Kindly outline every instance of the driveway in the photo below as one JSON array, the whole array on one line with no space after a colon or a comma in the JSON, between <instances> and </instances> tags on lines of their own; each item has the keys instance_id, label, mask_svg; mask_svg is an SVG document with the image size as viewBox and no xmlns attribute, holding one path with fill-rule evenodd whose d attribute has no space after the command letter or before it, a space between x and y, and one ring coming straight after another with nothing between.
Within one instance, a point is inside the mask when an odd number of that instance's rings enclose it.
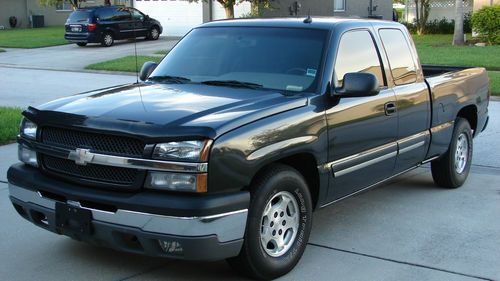
<instances>
[{"instance_id":1,"label":"driveway","mask_svg":"<svg viewBox=\"0 0 500 281\"><path fill-rule=\"evenodd\" d=\"M388 184L345 200L315 213L310 241L303 257L295 269L280 280L378 280L500 280L500 161L500 128L500 102L491 102L490 107L490 123L486 132L476 139L472 170L469 179L463 187L451 191L434 186L428 167L419 168L395 179ZM223 262L187 262L153 258L121 253L108 249L95 247L47 232L23 220L9 203L6 171L11 164L17 162L17 144L0 147L0 220L2 224L0 230L0 279L7 280L243 280ZM0 67L0 104L23 106L41 103L51 99L97 88L135 81L135 76L109 75L5 68Z\"/></svg>"},{"instance_id":2,"label":"driveway","mask_svg":"<svg viewBox=\"0 0 500 281\"><path fill-rule=\"evenodd\" d=\"M33 49L5 49L8 51L0 54L0 66L9 66L64 70L82 70L87 65L130 55L134 55L134 45L132 40L124 40L116 42L114 46L108 48L102 47L98 44L90 44L85 47L80 47L75 44ZM160 37L160 39L155 41L149 41L138 38L137 45L137 51L138 55L149 55L154 53L159 50L170 49L176 44L179 38L167 37Z\"/></svg>"}]
</instances>

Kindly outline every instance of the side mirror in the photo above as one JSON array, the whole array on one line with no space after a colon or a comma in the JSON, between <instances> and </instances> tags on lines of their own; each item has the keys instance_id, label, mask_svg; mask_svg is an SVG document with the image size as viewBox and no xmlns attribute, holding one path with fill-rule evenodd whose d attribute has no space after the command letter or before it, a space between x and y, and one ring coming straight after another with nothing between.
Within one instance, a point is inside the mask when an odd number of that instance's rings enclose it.
<instances>
[{"instance_id":1,"label":"side mirror","mask_svg":"<svg viewBox=\"0 0 500 281\"><path fill-rule=\"evenodd\" d=\"M370 73L358 72L344 74L343 80L343 86L335 88L333 94L334 96L347 97L356 97L373 96L379 94L379 85L378 80L376 76Z\"/></svg>"},{"instance_id":2,"label":"side mirror","mask_svg":"<svg viewBox=\"0 0 500 281\"><path fill-rule=\"evenodd\" d=\"M139 77L141 81L145 81L150 75L158 65L157 63L150 61L146 62L145 62L142 67L139 74Z\"/></svg>"}]
</instances>

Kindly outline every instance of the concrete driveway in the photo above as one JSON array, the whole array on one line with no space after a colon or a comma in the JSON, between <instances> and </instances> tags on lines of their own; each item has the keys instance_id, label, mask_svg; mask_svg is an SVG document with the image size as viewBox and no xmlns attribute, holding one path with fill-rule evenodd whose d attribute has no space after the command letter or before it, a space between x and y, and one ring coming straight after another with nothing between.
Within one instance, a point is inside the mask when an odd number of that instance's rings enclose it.
<instances>
[{"instance_id":1,"label":"concrete driveway","mask_svg":"<svg viewBox=\"0 0 500 281\"><path fill-rule=\"evenodd\" d=\"M500 157L498 149L491 149L500 145L498 136L500 129L500 103L494 101L490 106L491 121L488 130L475 141L475 149L471 173L465 185L459 189L448 190L437 187L433 184L428 167L422 167L395 179L390 183L346 200L315 213L310 242L302 259L294 270L280 280L395 280L500 280L500 167L497 161ZM0 274L2 280L213 280L245 280L233 272L224 262L197 263L145 257L92 246L50 233L35 226L21 218L10 205L5 175L7 167L16 161L16 144L0 147L0 219L3 223L0 232Z\"/></svg>"},{"instance_id":2,"label":"concrete driveway","mask_svg":"<svg viewBox=\"0 0 500 281\"><path fill-rule=\"evenodd\" d=\"M108 48L102 47L98 44L90 44L85 47L80 47L75 44L33 49L5 49L8 51L0 54L0 66L6 66L25 67L45 69L70 70L82 70L87 65L130 55L134 55L134 45L132 40L122 40L116 42L114 46ZM167 37L160 37L158 41L153 41L138 39L137 44L137 51L138 55L149 55L154 53L159 50L170 49L176 44L179 38Z\"/></svg>"}]
</instances>

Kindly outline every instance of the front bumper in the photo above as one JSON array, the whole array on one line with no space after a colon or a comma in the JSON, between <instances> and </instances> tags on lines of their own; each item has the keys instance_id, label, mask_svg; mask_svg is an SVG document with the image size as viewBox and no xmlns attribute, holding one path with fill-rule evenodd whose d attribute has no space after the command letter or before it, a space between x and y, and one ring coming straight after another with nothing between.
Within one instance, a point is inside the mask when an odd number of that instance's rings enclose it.
<instances>
[{"instance_id":1,"label":"front bumper","mask_svg":"<svg viewBox=\"0 0 500 281\"><path fill-rule=\"evenodd\" d=\"M113 210L106 208L100 208L100 202L90 201L86 198L70 195L71 190L82 191L76 186L69 188L67 183L58 182L68 193L53 192L47 189L48 184L54 184L54 180L41 175L38 170L22 165L14 165L9 171L9 188L10 198L15 208L21 216L38 226L55 233L67 235L75 239L128 252L138 253L153 256L157 256L191 260L218 260L238 255L242 245L247 216L247 208L238 207L235 211L226 210L220 213L201 216L172 215L153 213L119 207ZM89 210L92 215L92 233L87 235L69 232L56 226L56 202L61 202ZM41 181L28 183L34 175ZM24 170L25 175L22 183L18 178ZM94 189L89 189L88 193L100 193ZM160 194L158 199L166 195ZM153 205L160 202L151 202Z\"/></svg>"}]
</instances>

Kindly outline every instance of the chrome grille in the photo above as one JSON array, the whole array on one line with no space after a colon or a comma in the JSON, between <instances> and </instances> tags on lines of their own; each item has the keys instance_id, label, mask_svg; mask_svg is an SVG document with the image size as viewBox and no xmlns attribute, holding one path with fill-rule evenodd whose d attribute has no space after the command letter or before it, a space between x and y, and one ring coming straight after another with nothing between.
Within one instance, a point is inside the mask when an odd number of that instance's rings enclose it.
<instances>
[{"instance_id":1,"label":"chrome grille","mask_svg":"<svg viewBox=\"0 0 500 281\"><path fill-rule=\"evenodd\" d=\"M106 154L135 157L142 157L144 149L144 143L139 140L127 137L107 135L59 128L49 127L42 128L42 142L52 146L63 147L71 149L82 148L89 148L92 152Z\"/></svg>"},{"instance_id":2,"label":"chrome grille","mask_svg":"<svg viewBox=\"0 0 500 281\"><path fill-rule=\"evenodd\" d=\"M122 168L107 166L89 164L84 166L78 165L74 162L70 160L44 155L43 160L44 167L49 171L68 176L75 176L86 179L103 182L125 185L132 185L136 179L139 173L137 169Z\"/></svg>"}]
</instances>

